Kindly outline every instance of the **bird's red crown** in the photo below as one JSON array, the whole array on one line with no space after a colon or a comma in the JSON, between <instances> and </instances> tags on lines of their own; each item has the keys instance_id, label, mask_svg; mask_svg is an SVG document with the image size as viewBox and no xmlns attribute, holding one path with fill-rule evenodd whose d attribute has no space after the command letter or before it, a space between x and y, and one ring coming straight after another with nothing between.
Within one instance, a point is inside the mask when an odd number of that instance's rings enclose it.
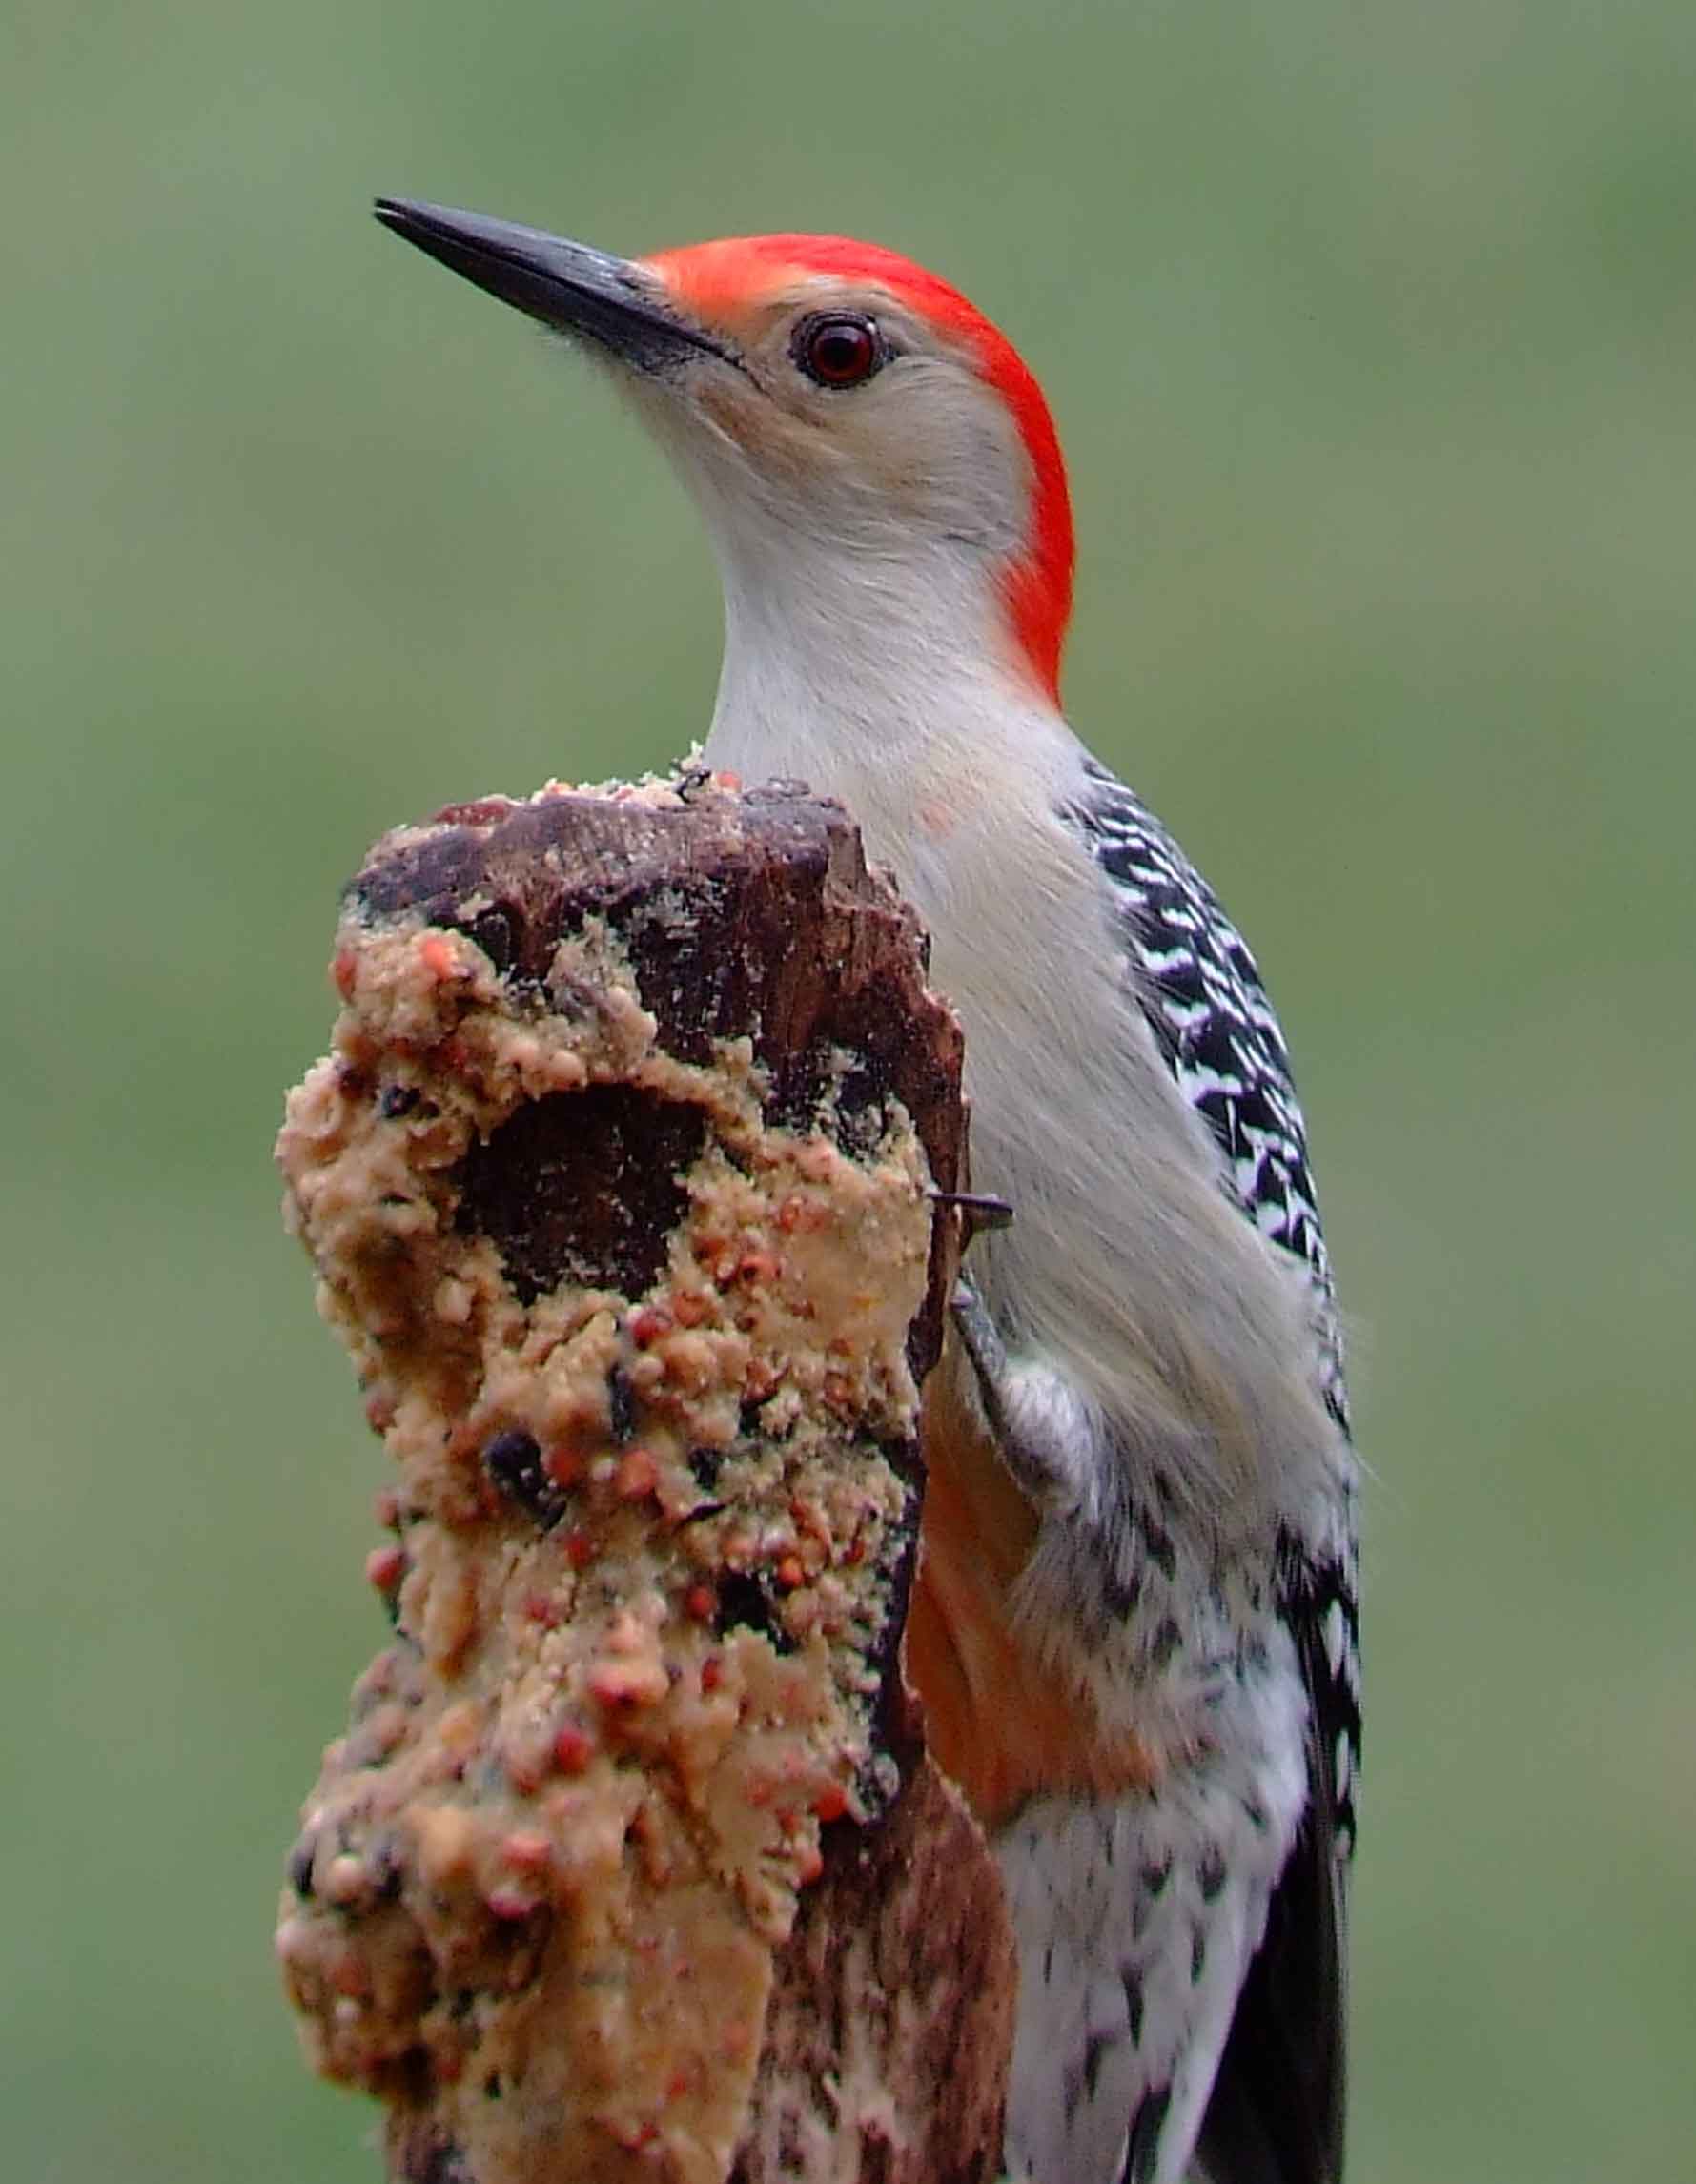
<instances>
[{"instance_id":1,"label":"bird's red crown","mask_svg":"<svg viewBox=\"0 0 1696 2184\"><path fill-rule=\"evenodd\" d=\"M644 261L681 301L705 320L733 325L737 316L795 276L821 276L884 291L962 347L985 383L1000 397L1014 420L1031 466L1031 512L1025 548L1007 573L1007 609L1018 648L1043 692L1057 703L1060 660L1070 617L1074 546L1067 479L1056 430L1039 383L1010 340L971 301L946 281L892 250L841 236L778 234L724 239L654 254Z\"/></svg>"}]
</instances>

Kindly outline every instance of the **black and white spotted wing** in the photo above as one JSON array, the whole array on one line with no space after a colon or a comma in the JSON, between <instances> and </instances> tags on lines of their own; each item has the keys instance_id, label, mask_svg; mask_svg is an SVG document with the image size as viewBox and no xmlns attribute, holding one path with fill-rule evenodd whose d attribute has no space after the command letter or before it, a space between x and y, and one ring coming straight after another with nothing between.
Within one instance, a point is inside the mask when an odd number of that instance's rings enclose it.
<instances>
[{"instance_id":1,"label":"black and white spotted wing","mask_svg":"<svg viewBox=\"0 0 1696 2184\"><path fill-rule=\"evenodd\" d=\"M1095 760L1088 759L1085 792L1063 815L1084 839L1114 892L1134 995L1180 1091L1207 1123L1221 1153L1221 1183L1263 1234L1304 1264L1310 1276L1323 1398L1345 1434L1349 1423L1334 1284L1308 1163L1305 1130L1285 1042L1253 956L1214 893L1163 826L1131 790ZM1313 1667L1315 1721L1335 1786L1337 1830L1344 1847L1353 1841L1353 1786L1359 1738L1357 1582L1352 1508L1330 1542L1289 1542L1284 1598Z\"/></svg>"},{"instance_id":2,"label":"black and white spotted wing","mask_svg":"<svg viewBox=\"0 0 1696 2184\"><path fill-rule=\"evenodd\" d=\"M1342 2082L1342 1866L1352 1849L1360 1730L1357 1561L1352 1504L1325 1541L1285 1540L1279 1608L1296 1638L1312 1705L1309 1762L1313 1806L1274 1900L1266 1936L1244 1986L1197 2151L1206 2174L1322 2180L1340 2174ZM1350 1428L1335 1294L1287 1048L1253 956L1216 897L1163 826L1105 766L1087 761L1087 791L1063 816L1079 830L1114 892L1134 994L1182 1094L1206 1121L1221 1154L1221 1184L1263 1234L1304 1264L1310 1280L1323 1399L1345 1436Z\"/></svg>"},{"instance_id":3,"label":"black and white spotted wing","mask_svg":"<svg viewBox=\"0 0 1696 2184\"><path fill-rule=\"evenodd\" d=\"M1333 1284L1307 1159L1304 1123L1294 1088L1287 1048L1252 955L1207 885L1155 817L1103 766L1090 759L1086 767L1091 792L1065 815L1079 828L1115 892L1138 997L1155 1040L1187 1101L1205 1118L1225 1158L1227 1188L1264 1235L1305 1262L1313 1282L1326 1400L1346 1431L1347 1416Z\"/></svg>"}]
</instances>

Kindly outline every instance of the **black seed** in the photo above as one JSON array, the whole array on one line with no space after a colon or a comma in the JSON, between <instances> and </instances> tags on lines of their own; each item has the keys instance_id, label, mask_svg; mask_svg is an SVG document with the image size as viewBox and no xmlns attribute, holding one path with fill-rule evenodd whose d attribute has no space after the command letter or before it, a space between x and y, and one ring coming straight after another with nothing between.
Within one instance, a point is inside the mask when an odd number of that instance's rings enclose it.
<instances>
[{"instance_id":1,"label":"black seed","mask_svg":"<svg viewBox=\"0 0 1696 2184\"><path fill-rule=\"evenodd\" d=\"M1148 1863L1143 1866L1140 1878L1144 1892L1152 1898L1156 1898L1162 1893L1169 1880L1172 1867L1171 1857L1157 1863Z\"/></svg>"},{"instance_id":2,"label":"black seed","mask_svg":"<svg viewBox=\"0 0 1696 2184\"><path fill-rule=\"evenodd\" d=\"M379 1098L379 1112L386 1118L398 1118L410 1112L419 1104L420 1093L416 1086L391 1085L384 1088Z\"/></svg>"},{"instance_id":3,"label":"black seed","mask_svg":"<svg viewBox=\"0 0 1696 2184\"><path fill-rule=\"evenodd\" d=\"M482 1448L482 1461L491 1480L500 1490L531 1516L545 1530L557 1523L567 1506L567 1497L550 1481L542 1465L541 1449L534 1437L521 1429L509 1428L497 1433Z\"/></svg>"},{"instance_id":4,"label":"black seed","mask_svg":"<svg viewBox=\"0 0 1696 2184\"><path fill-rule=\"evenodd\" d=\"M1094 2032L1087 2038L1083 2066L1083 2080L1087 2095L1093 2097L1096 2091L1101 2065L1113 2044L1110 2036Z\"/></svg>"},{"instance_id":5,"label":"black seed","mask_svg":"<svg viewBox=\"0 0 1696 2184\"><path fill-rule=\"evenodd\" d=\"M294 1847L287 1863L287 1877L296 1895L303 1901L310 1901L314 1893L313 1879L316 1843L303 1839Z\"/></svg>"},{"instance_id":6,"label":"black seed","mask_svg":"<svg viewBox=\"0 0 1696 2184\"><path fill-rule=\"evenodd\" d=\"M1223 1889L1228 1875L1222 1852L1215 1845L1204 1853L1198 1870L1197 1881L1200 1897L1205 1904L1215 1901Z\"/></svg>"},{"instance_id":7,"label":"black seed","mask_svg":"<svg viewBox=\"0 0 1696 2184\"><path fill-rule=\"evenodd\" d=\"M1200 1926L1196 1924L1192 1930L1191 1970L1192 1984L1199 1984L1204 1970L1207 1949L1207 1934Z\"/></svg>"},{"instance_id":8,"label":"black seed","mask_svg":"<svg viewBox=\"0 0 1696 2184\"><path fill-rule=\"evenodd\" d=\"M723 1458L719 1452L704 1447L689 1450L687 1460L691 1473L697 1483L705 1490L710 1489L716 1484L722 1465Z\"/></svg>"}]
</instances>

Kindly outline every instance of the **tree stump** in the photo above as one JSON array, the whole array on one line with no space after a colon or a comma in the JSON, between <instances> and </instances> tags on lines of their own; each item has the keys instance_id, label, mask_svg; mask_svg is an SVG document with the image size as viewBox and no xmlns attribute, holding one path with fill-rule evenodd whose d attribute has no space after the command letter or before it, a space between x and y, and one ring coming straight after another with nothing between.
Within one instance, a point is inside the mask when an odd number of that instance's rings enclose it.
<instances>
[{"instance_id":1,"label":"tree stump","mask_svg":"<svg viewBox=\"0 0 1696 2184\"><path fill-rule=\"evenodd\" d=\"M462 806L380 841L349 890L333 970L344 1004L331 1052L291 1097L279 1146L291 1214L398 1469L378 1511L395 1535L367 1562L397 1631L356 1687L349 1733L330 1746L291 1861L277 1948L315 2066L384 2100L388 2174L419 2184L961 2184L996 2175L1015 1971L994 1866L956 1793L930 1766L898 1661L921 1513L918 1390L938 1355L959 1234L945 1206L965 1173L958 1026L924 985L925 941L838 806L780 786L747 794L693 775L667 784Z\"/></svg>"}]
</instances>

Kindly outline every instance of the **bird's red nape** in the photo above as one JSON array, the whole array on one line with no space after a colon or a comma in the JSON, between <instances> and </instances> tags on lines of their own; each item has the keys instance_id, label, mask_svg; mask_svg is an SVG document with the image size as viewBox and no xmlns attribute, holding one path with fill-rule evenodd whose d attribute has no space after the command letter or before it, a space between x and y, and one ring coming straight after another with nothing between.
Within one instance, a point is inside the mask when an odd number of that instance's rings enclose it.
<instances>
[{"instance_id":1,"label":"bird's red nape","mask_svg":"<svg viewBox=\"0 0 1696 2184\"><path fill-rule=\"evenodd\" d=\"M680 301L707 322L728 323L788 278L812 276L877 286L964 345L982 379L1001 397L1015 423L1032 467L1032 505L1025 550L1008 570L1005 589L1011 631L1017 652L1042 693L1057 706L1060 663L1071 610L1074 548L1069 492L1058 437L1042 388L1011 341L954 287L892 250L841 236L778 234L725 239L657 253L643 261L662 277Z\"/></svg>"}]
</instances>

